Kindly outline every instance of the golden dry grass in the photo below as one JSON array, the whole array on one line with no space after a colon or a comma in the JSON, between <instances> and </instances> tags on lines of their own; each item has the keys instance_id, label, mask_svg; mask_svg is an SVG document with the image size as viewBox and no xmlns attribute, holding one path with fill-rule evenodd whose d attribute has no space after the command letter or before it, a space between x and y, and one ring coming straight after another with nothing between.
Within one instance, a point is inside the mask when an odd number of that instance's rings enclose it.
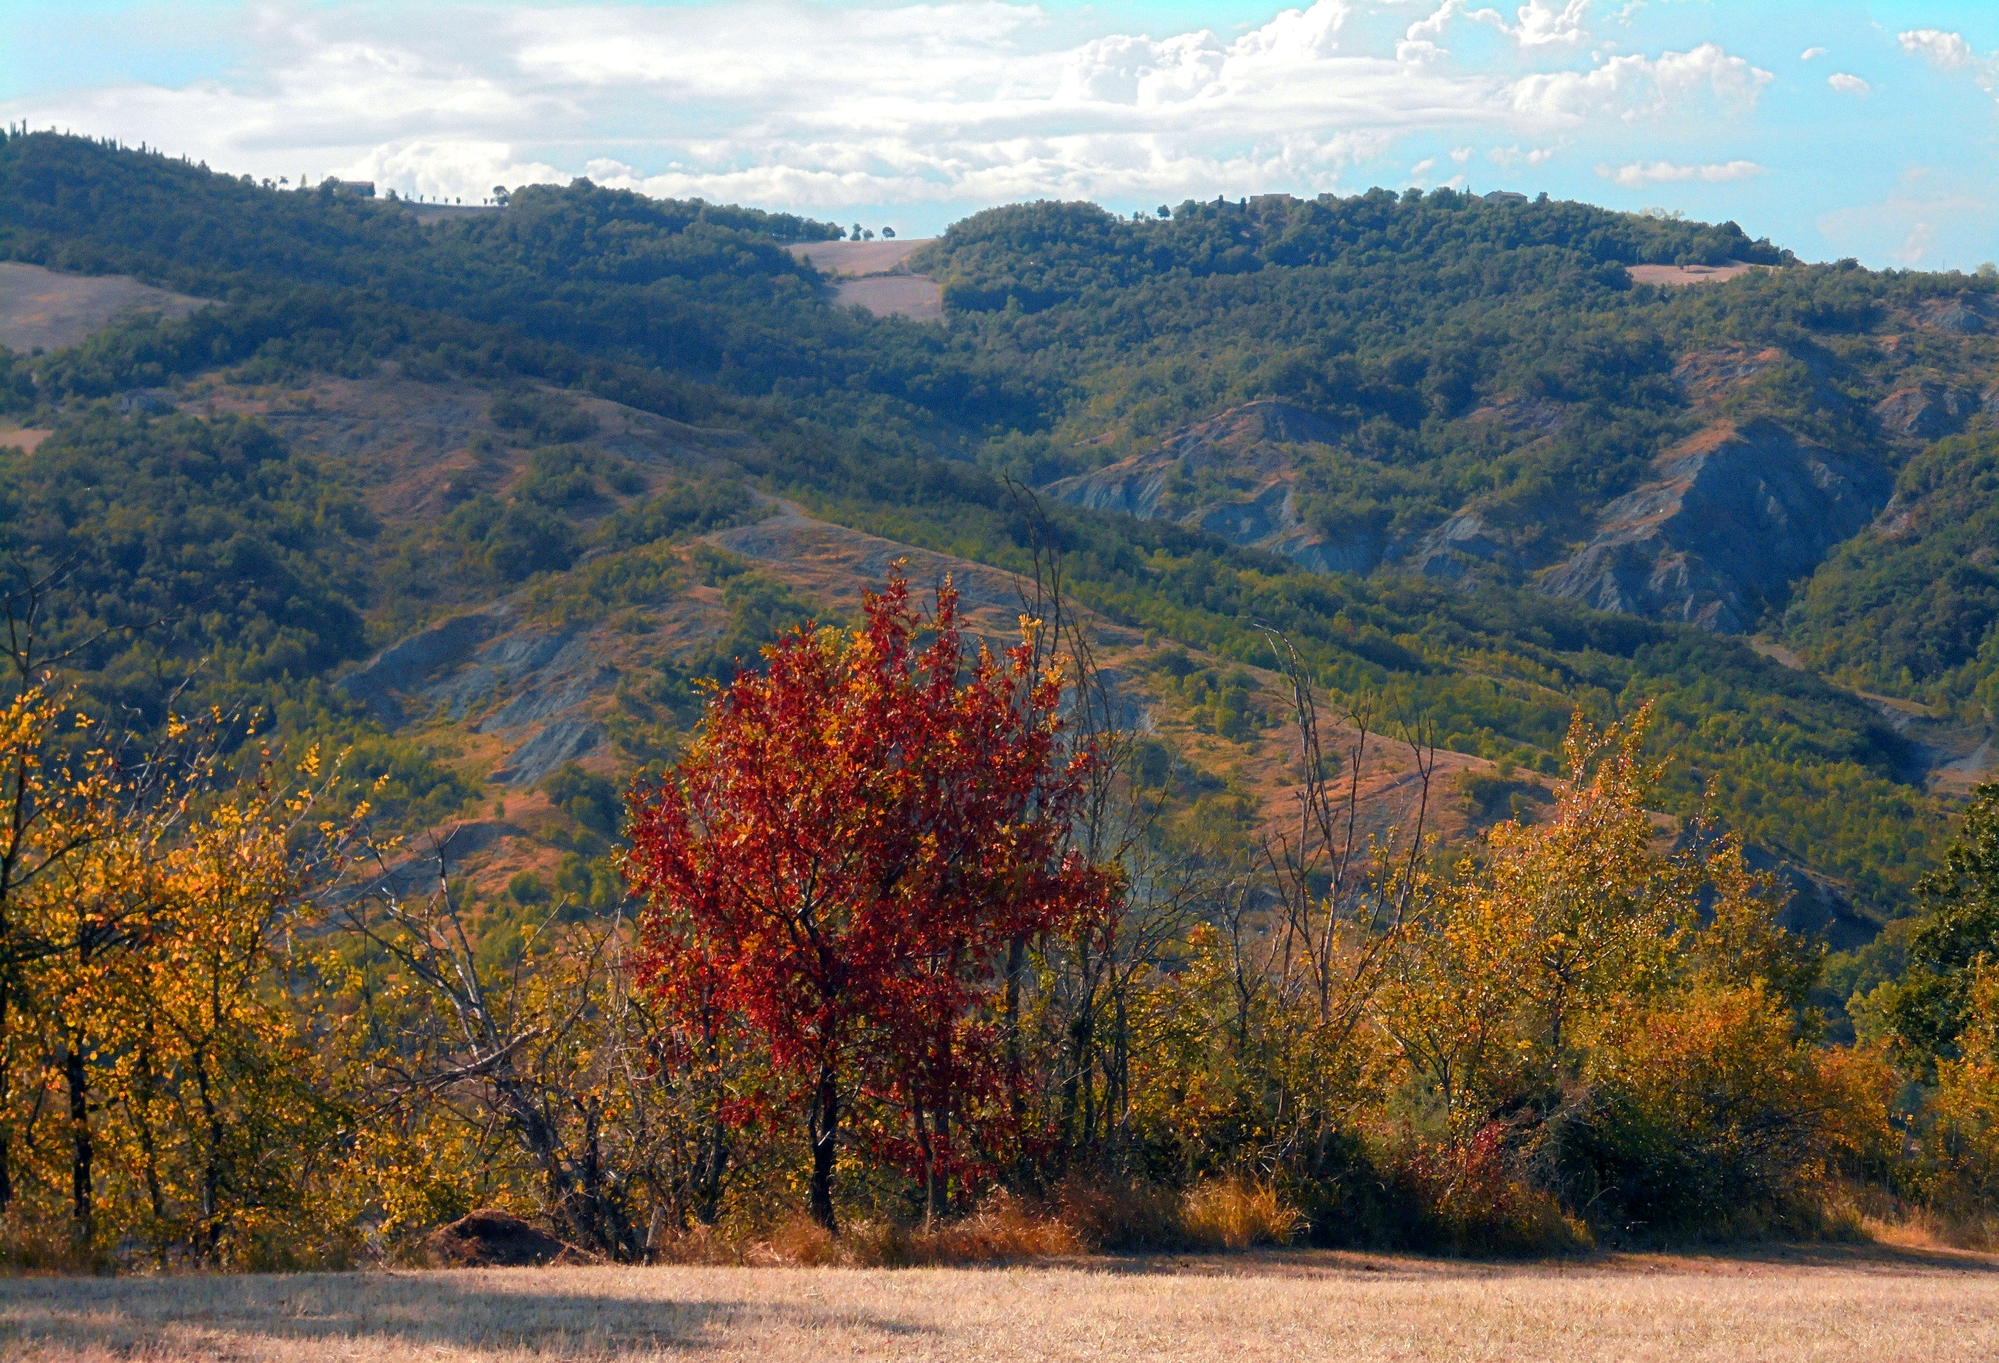
<instances>
[{"instance_id":1,"label":"golden dry grass","mask_svg":"<svg viewBox=\"0 0 1999 1363\"><path fill-rule=\"evenodd\" d=\"M339 1360L710 1359L1083 1360L1620 1360L1947 1362L1999 1358L1999 1258L1880 1247L1820 1247L1728 1256L1606 1256L1564 1263L1500 1265L1302 1251L1227 1257L1185 1256L1000 1269L590 1268L155 1279L14 1279L0 1282L0 1358L48 1360Z\"/></svg>"}]
</instances>

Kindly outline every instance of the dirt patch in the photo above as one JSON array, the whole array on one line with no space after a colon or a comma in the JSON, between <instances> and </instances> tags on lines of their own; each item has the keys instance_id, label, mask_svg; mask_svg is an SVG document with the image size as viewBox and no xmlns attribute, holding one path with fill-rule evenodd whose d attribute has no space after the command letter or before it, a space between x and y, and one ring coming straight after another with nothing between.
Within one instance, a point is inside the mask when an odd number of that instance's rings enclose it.
<instances>
[{"instance_id":1,"label":"dirt patch","mask_svg":"<svg viewBox=\"0 0 1999 1363\"><path fill-rule=\"evenodd\" d=\"M944 315L941 287L928 277L914 275L884 275L843 280L836 286L835 295L838 304L860 306L876 316L901 316L917 321L940 321Z\"/></svg>"},{"instance_id":2,"label":"dirt patch","mask_svg":"<svg viewBox=\"0 0 1999 1363\"><path fill-rule=\"evenodd\" d=\"M793 254L838 280L833 293L837 304L859 306L878 316L901 316L919 321L941 320L943 311L941 287L931 278L907 272L907 261L927 240L798 243L789 248Z\"/></svg>"},{"instance_id":3,"label":"dirt patch","mask_svg":"<svg viewBox=\"0 0 1999 1363\"><path fill-rule=\"evenodd\" d=\"M434 382L408 379L386 365L375 375L357 379L320 376L306 388L291 390L211 383L192 388L179 399L183 410L210 416L225 412L259 417L298 447L355 473L370 509L392 525L435 520L447 514L456 500L477 491L504 496L525 471L528 443L496 428L491 419L492 390L461 380ZM641 488L577 510L578 519L587 526L619 505L654 494L667 483L693 475L741 473L729 456L750 443L739 433L691 426L603 399L572 393L581 409L597 419L597 430L579 443L629 461L645 481ZM483 451L473 448L479 436L493 437Z\"/></svg>"},{"instance_id":4,"label":"dirt patch","mask_svg":"<svg viewBox=\"0 0 1999 1363\"><path fill-rule=\"evenodd\" d=\"M1759 378L1786 360L1785 352L1775 348L1753 350L1744 345L1720 350L1690 353L1679 360L1672 371L1673 379L1693 402L1713 403Z\"/></svg>"},{"instance_id":5,"label":"dirt patch","mask_svg":"<svg viewBox=\"0 0 1999 1363\"><path fill-rule=\"evenodd\" d=\"M12 428L0 428L0 447L11 447L20 449L27 454L33 454L42 442L54 433L47 429L14 427Z\"/></svg>"},{"instance_id":6,"label":"dirt patch","mask_svg":"<svg viewBox=\"0 0 1999 1363\"><path fill-rule=\"evenodd\" d=\"M1651 264L1626 267L1633 283L1680 286L1703 283L1723 282L1751 271L1768 267L1732 261L1720 266L1696 265L1683 266Z\"/></svg>"},{"instance_id":7,"label":"dirt patch","mask_svg":"<svg viewBox=\"0 0 1999 1363\"><path fill-rule=\"evenodd\" d=\"M929 243L929 239L900 239L877 241L842 241L797 243L788 248L794 256L807 261L822 272L831 275L860 276L884 273L902 266L915 251Z\"/></svg>"},{"instance_id":8,"label":"dirt patch","mask_svg":"<svg viewBox=\"0 0 1999 1363\"><path fill-rule=\"evenodd\" d=\"M834 609L858 615L862 592L880 588L897 560L921 600L949 575L961 594L961 608L974 631L990 638L1018 640L1018 618L1024 604L1024 583L1011 573L810 518L792 503L780 503L780 514L758 523L720 531L707 537L713 544L755 562L768 575ZM1133 631L1104 627L1099 638L1128 643L1140 637Z\"/></svg>"},{"instance_id":9,"label":"dirt patch","mask_svg":"<svg viewBox=\"0 0 1999 1363\"><path fill-rule=\"evenodd\" d=\"M76 345L113 322L133 314L152 313L171 319L183 318L209 304L204 300L149 286L126 276L92 276L61 273L21 262L0 262L0 344L17 352L50 351Z\"/></svg>"}]
</instances>

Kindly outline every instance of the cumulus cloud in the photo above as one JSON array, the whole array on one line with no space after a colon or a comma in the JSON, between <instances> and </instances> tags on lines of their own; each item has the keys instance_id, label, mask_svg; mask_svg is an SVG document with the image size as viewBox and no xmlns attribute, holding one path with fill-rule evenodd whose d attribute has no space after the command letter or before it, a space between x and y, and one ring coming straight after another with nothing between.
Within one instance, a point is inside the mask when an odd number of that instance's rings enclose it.
<instances>
[{"instance_id":1,"label":"cumulus cloud","mask_svg":"<svg viewBox=\"0 0 1999 1363\"><path fill-rule=\"evenodd\" d=\"M1884 261L1903 266L1934 264L1947 251L1961 261L1990 255L1986 247L1999 227L1999 209L1992 201L1989 176L1981 166L1919 165L1906 168L1895 187L1877 201L1856 203L1821 214L1815 222L1833 255L1872 253Z\"/></svg>"},{"instance_id":2,"label":"cumulus cloud","mask_svg":"<svg viewBox=\"0 0 1999 1363\"><path fill-rule=\"evenodd\" d=\"M1804 50L1801 54L1799 60L1806 63L1826 54L1827 50L1824 46L1813 46Z\"/></svg>"},{"instance_id":3,"label":"cumulus cloud","mask_svg":"<svg viewBox=\"0 0 1999 1363\"><path fill-rule=\"evenodd\" d=\"M1938 68L1947 71L1960 70L1969 71L1980 86L1989 92L1999 93L1999 54L1980 56L1961 34L1932 29L1921 29L1901 32L1897 39L1905 52L1922 57Z\"/></svg>"},{"instance_id":4,"label":"cumulus cloud","mask_svg":"<svg viewBox=\"0 0 1999 1363\"><path fill-rule=\"evenodd\" d=\"M1581 24L1591 0L1566 0L1558 7L1547 0L1531 0L1516 11L1516 22L1509 24L1502 12L1489 7L1471 8L1465 0L1443 0L1431 14L1413 23L1406 32L1406 40L1416 44L1442 35L1451 22L1458 19L1488 25L1511 37L1523 49L1579 46L1591 36Z\"/></svg>"},{"instance_id":5,"label":"cumulus cloud","mask_svg":"<svg viewBox=\"0 0 1999 1363\"><path fill-rule=\"evenodd\" d=\"M1534 0L1500 10L1440 0L1398 39L1378 21L1402 6L1385 0L1315 0L1238 32L1092 32L1077 15L1004 0L835 5L773 0L649 7L595 4L539 9L470 1L411 14L368 4L257 8L237 74L176 87L129 83L0 106L4 116L153 142L255 173L351 174L427 195L482 195L494 184L566 179L580 172L617 187L834 212L860 204L964 204L1043 196L1147 199L1280 189L1307 193L1363 187L1358 177L1412 136L1437 139L1416 157L1471 141L1538 164L1561 139L1753 106L1771 75L1710 42L1682 52L1583 53L1587 0ZM1465 67L1448 50L1468 27L1506 34L1510 57Z\"/></svg>"},{"instance_id":6,"label":"cumulus cloud","mask_svg":"<svg viewBox=\"0 0 1999 1363\"><path fill-rule=\"evenodd\" d=\"M1723 163L1703 164L1678 164L1664 160L1632 163L1615 168L1599 167L1598 174L1623 187L1637 187L1665 183L1698 181L1716 183L1742 180L1765 174L1765 167L1752 161L1739 159Z\"/></svg>"},{"instance_id":7,"label":"cumulus cloud","mask_svg":"<svg viewBox=\"0 0 1999 1363\"><path fill-rule=\"evenodd\" d=\"M1837 93L1863 96L1871 93L1872 85L1860 76L1838 71L1829 77L1827 83Z\"/></svg>"},{"instance_id":8,"label":"cumulus cloud","mask_svg":"<svg viewBox=\"0 0 1999 1363\"><path fill-rule=\"evenodd\" d=\"M1536 114L1556 123L1577 124L1608 116L1633 122L1707 99L1723 107L1747 108L1774 75L1726 52L1719 44L1706 43L1684 53L1667 52L1654 59L1640 54L1611 57L1584 71L1568 70L1524 76L1510 90L1516 112Z\"/></svg>"},{"instance_id":9,"label":"cumulus cloud","mask_svg":"<svg viewBox=\"0 0 1999 1363\"><path fill-rule=\"evenodd\" d=\"M1898 41L1905 51L1924 56L1937 66L1948 69L1974 65L1978 60L1971 46L1960 34L1932 29L1904 31L1898 35Z\"/></svg>"}]
</instances>

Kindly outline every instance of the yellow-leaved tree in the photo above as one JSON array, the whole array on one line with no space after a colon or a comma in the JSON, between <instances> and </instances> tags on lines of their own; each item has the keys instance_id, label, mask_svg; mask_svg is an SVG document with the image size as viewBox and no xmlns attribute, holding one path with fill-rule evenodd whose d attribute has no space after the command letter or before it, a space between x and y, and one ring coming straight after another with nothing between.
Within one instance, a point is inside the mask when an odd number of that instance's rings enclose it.
<instances>
[{"instance_id":1,"label":"yellow-leaved tree","mask_svg":"<svg viewBox=\"0 0 1999 1363\"><path fill-rule=\"evenodd\" d=\"M0 906L5 906L2 1082L6 1085L5 1212L15 1253L89 1263L120 1243L145 1245L158 1262L275 1262L344 1237L334 1207L314 1204L322 1174L338 1156L342 1116L321 1071L310 991L299 986L306 962L294 934L310 912L309 886L334 867L348 825L312 820L330 785L315 751L282 779L272 754L242 747L243 732L216 714L195 725L172 720L157 744L120 740L76 712L51 681L30 678L0 722L0 753L13 820L0 841Z\"/></svg>"},{"instance_id":2,"label":"yellow-leaved tree","mask_svg":"<svg viewBox=\"0 0 1999 1363\"><path fill-rule=\"evenodd\" d=\"M1431 1130L1406 1130L1409 1178L1461 1241L1545 1240L1556 1213L1600 1230L1637 1233L1809 1215L1839 1170L1877 1155L1887 1142L1887 1070L1877 1057L1820 1047L1816 1017L1802 1007L1818 970L1818 950L1780 928L1775 884L1747 869L1739 841L1692 823L1677 832L1646 809L1659 770L1642 756L1650 709L1601 732L1576 715L1565 745L1570 777L1549 820L1495 827L1480 857L1467 857L1413 921L1375 1015L1439 1115Z\"/></svg>"}]
</instances>

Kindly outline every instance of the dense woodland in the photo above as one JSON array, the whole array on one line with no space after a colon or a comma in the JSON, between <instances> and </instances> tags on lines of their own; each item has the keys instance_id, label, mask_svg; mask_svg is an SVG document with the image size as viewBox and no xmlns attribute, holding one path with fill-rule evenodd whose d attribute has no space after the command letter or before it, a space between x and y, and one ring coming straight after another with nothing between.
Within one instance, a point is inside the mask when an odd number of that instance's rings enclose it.
<instances>
[{"instance_id":1,"label":"dense woodland","mask_svg":"<svg viewBox=\"0 0 1999 1363\"><path fill-rule=\"evenodd\" d=\"M217 301L186 321L126 320L56 354L0 354L0 419L51 431L32 454L0 449L14 667L4 751L12 851L0 847L0 1202L16 1262L307 1263L414 1254L425 1232L477 1205L513 1206L607 1257L740 1253L803 1216L823 1239L912 1256L1038 1235L1065 1246L1289 1239L1513 1251L1694 1234L1849 1231L1865 1217L1934 1215L1975 1235L1999 1191L1999 869L1992 795L1960 808L1925 788L1918 753L1863 690L1989 724L1999 651L1984 420L1934 443L1880 425L1871 406L1895 384L1976 385L1981 353L1908 327L1911 310L1994 293L1993 280L1806 265L1733 227L1436 192L1185 204L1124 220L1085 204L1014 205L961 222L916 260L944 284L945 326L842 310L787 243L838 236L826 223L570 185L518 189L504 212L424 225L403 204L252 183L152 153L37 133L0 142L0 258L142 280ZM1674 366L1691 351L1775 347L1787 358L1728 402L1888 471L1906 530L1851 540L1758 623L1814 670L1786 667L1733 638L1548 598L1530 569L1696 426ZM492 795L444 746L385 722L335 683L374 652L456 609L505 598L540 618L592 622L692 591L717 593L727 627L621 681L616 773L568 765L543 784L566 823L557 871L387 894L365 876ZM1395 570L1326 575L1180 527L1041 504L1024 489L1107 463L1232 404L1272 396L1310 408L1346 434L1299 457L1307 520L1414 536L1471 503L1513 535L1527 566L1448 583ZM392 524L368 509L356 472L251 418L176 411L175 394L206 380L284 389L384 373L490 391L491 426L528 471L501 492L467 489L434 521ZM764 516L774 495L829 521L1061 584L1043 626L984 664L940 603L887 594L844 621L698 537ZM1299 808L1268 809L1109 721L1079 610L1179 646L1171 686L1214 735L1296 732ZM1449 846L1419 823L1376 845L1343 829L1344 714L1369 715L1387 742L1478 755L1496 773L1431 797L1524 816ZM570 393L742 435L738 477L698 476L651 496ZM1836 954L1776 926L1785 891L1750 863L1816 876L1877 939ZM1632 285L1626 265L1737 261L1781 267L1697 290ZM1511 401L1561 410L1555 434L1532 440L1478 414ZM868 859L819 899L789 890L842 847ZM840 750L840 782L785 736L807 714ZM1277 678L1289 706L1254 701L1247 667Z\"/></svg>"}]
</instances>

